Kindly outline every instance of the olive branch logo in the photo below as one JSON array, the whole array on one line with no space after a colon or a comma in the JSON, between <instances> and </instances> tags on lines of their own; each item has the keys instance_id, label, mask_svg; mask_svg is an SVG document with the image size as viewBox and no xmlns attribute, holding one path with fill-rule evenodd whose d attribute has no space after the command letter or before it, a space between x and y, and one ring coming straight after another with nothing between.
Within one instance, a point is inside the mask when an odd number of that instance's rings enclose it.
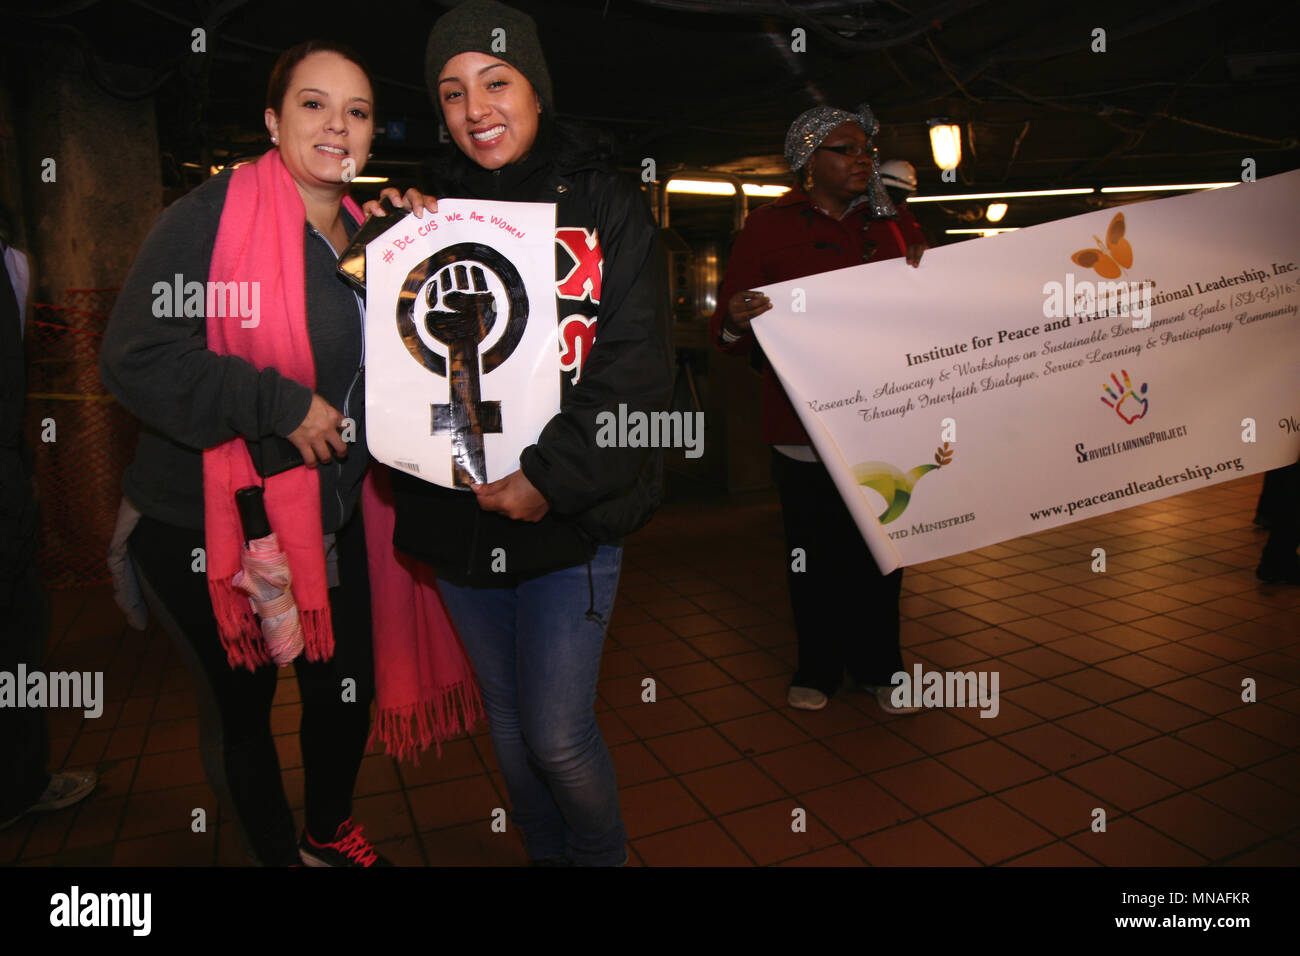
<instances>
[{"instance_id":1,"label":"olive branch logo","mask_svg":"<svg viewBox=\"0 0 1300 956\"><path fill-rule=\"evenodd\" d=\"M951 464L955 450L946 442L936 450L934 457L936 464L925 464L917 466L905 473L890 463L877 461L860 463L852 468L854 479L861 485L871 488L882 496L886 503L886 509L877 517L882 524L890 523L902 514L910 502L914 487L925 474Z\"/></svg>"}]
</instances>

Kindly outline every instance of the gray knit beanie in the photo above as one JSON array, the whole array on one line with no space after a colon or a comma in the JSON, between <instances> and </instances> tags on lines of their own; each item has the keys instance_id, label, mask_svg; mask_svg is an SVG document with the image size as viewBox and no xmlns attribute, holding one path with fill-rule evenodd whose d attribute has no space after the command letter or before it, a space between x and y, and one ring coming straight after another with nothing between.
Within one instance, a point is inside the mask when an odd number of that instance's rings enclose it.
<instances>
[{"instance_id":1,"label":"gray knit beanie","mask_svg":"<svg viewBox=\"0 0 1300 956\"><path fill-rule=\"evenodd\" d=\"M477 52L496 57L508 63L527 78L542 101L544 112L553 108L551 81L534 20L525 13L495 0L467 0L446 13L435 22L429 37L426 55L426 81L435 106L442 116L441 100L438 94L438 76L450 59L464 52Z\"/></svg>"}]
</instances>

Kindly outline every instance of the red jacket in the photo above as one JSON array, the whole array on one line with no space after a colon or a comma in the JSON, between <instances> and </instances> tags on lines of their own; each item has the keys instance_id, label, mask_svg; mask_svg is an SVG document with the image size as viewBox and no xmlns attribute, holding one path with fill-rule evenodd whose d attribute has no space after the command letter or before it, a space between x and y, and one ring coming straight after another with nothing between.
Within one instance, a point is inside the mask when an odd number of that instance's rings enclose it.
<instances>
[{"instance_id":1,"label":"red jacket","mask_svg":"<svg viewBox=\"0 0 1300 956\"><path fill-rule=\"evenodd\" d=\"M755 344L752 330L730 345L721 343L720 334L729 299L736 293L769 284L905 255L907 245L927 243L910 210L900 208L898 221L869 219L869 205L863 202L838 222L817 208L804 190L795 188L780 198L753 211L735 241L718 297L718 307L710 322L711 337L723 352L746 355ZM810 440L769 364L764 363L761 388L763 440L771 444L810 444ZM815 320L815 314L809 312L808 319Z\"/></svg>"}]
</instances>

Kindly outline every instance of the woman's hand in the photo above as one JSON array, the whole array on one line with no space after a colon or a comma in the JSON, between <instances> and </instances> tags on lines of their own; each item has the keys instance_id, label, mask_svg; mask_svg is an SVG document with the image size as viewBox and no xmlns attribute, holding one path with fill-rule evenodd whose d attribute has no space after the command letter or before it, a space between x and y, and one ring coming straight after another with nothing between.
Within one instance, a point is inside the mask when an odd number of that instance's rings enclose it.
<instances>
[{"instance_id":1,"label":"woman's hand","mask_svg":"<svg viewBox=\"0 0 1300 956\"><path fill-rule=\"evenodd\" d=\"M927 247L920 243L907 246L906 254L906 262L913 267L918 267L923 254Z\"/></svg>"},{"instance_id":2,"label":"woman's hand","mask_svg":"<svg viewBox=\"0 0 1300 956\"><path fill-rule=\"evenodd\" d=\"M411 210L418 220L426 209L430 214L437 211L437 202L434 197L425 195L413 187L407 190L403 196L396 188L391 186L381 190L380 199L387 198L393 205ZM382 217L386 215L379 200L370 200L361 207L367 215L376 215Z\"/></svg>"},{"instance_id":3,"label":"woman's hand","mask_svg":"<svg viewBox=\"0 0 1300 956\"><path fill-rule=\"evenodd\" d=\"M482 510L496 512L513 519L534 522L540 521L549 510L549 503L523 473L520 469L495 482L470 486L478 498L478 502Z\"/></svg>"},{"instance_id":4,"label":"woman's hand","mask_svg":"<svg viewBox=\"0 0 1300 956\"><path fill-rule=\"evenodd\" d=\"M735 293L728 302L727 320L723 325L724 329L729 327L733 333L743 334L749 331L751 319L771 309L772 305L767 296L759 292L750 290Z\"/></svg>"},{"instance_id":5,"label":"woman's hand","mask_svg":"<svg viewBox=\"0 0 1300 956\"><path fill-rule=\"evenodd\" d=\"M287 438L300 452L307 467L330 463L334 454L344 459L347 455L347 447L339 431L344 419L340 412L318 394L314 394L307 415L303 421Z\"/></svg>"}]
</instances>

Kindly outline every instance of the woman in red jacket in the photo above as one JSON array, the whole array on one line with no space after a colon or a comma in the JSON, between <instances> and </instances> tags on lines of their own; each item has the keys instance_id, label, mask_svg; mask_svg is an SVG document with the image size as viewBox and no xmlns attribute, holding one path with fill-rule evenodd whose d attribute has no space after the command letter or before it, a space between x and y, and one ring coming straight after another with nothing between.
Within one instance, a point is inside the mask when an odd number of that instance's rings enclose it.
<instances>
[{"instance_id":1,"label":"woman in red jacket","mask_svg":"<svg viewBox=\"0 0 1300 956\"><path fill-rule=\"evenodd\" d=\"M772 369L765 364L762 373L762 435L773 448L773 472L782 503L787 549L803 548L807 569L787 573L799 644L798 667L787 697L792 708L821 710L847 673L860 687L874 693L880 706L891 713L903 712L889 704L890 676L903 669L899 641L899 600L902 570L883 577ZM820 106L799 115L787 134L784 153L800 184L783 197L752 212L734 245L710 328L718 346L724 353L745 354L756 348L749 322L772 305L755 287L900 256L916 267L927 244L914 222L900 221L879 179L871 139L878 127L868 106L856 113Z\"/></svg>"}]
</instances>

